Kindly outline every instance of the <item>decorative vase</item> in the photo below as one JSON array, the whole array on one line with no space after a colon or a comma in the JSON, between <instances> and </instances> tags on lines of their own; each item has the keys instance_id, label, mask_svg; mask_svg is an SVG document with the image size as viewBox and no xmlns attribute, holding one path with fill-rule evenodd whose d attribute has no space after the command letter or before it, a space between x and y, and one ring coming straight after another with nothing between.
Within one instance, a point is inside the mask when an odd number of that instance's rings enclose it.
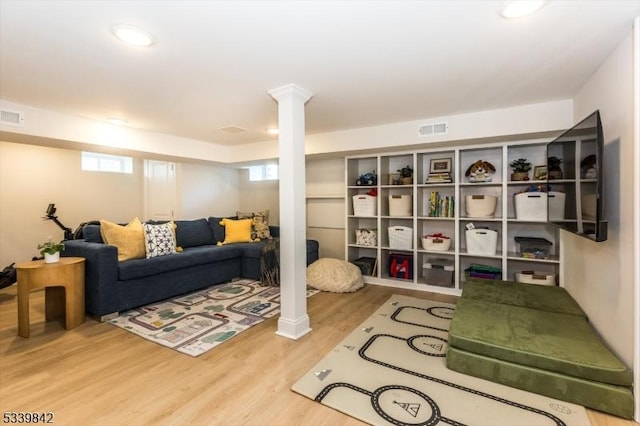
<instances>
[{"instance_id":1,"label":"decorative vase","mask_svg":"<svg viewBox=\"0 0 640 426\"><path fill-rule=\"evenodd\" d=\"M44 253L44 259L45 263L55 263L59 262L60 258L60 252L57 252L53 254Z\"/></svg>"},{"instance_id":2,"label":"decorative vase","mask_svg":"<svg viewBox=\"0 0 640 426\"><path fill-rule=\"evenodd\" d=\"M527 172L515 172L511 174L511 180L514 181L528 181L529 179L529 173Z\"/></svg>"},{"instance_id":3,"label":"decorative vase","mask_svg":"<svg viewBox=\"0 0 640 426\"><path fill-rule=\"evenodd\" d=\"M413 178L411 177L402 177L401 180L401 184L404 185L411 185L413 182Z\"/></svg>"}]
</instances>

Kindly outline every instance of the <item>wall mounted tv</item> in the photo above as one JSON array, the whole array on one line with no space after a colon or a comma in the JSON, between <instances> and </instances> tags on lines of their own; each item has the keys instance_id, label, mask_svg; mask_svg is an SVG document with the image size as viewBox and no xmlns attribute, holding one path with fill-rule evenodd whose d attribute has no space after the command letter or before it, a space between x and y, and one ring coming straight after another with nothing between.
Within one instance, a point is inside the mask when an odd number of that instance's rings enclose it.
<instances>
[{"instance_id":1,"label":"wall mounted tv","mask_svg":"<svg viewBox=\"0 0 640 426\"><path fill-rule=\"evenodd\" d=\"M604 142L602 126L599 111L595 111L570 129L564 132L554 140L547 144L547 180L550 190L565 193L564 217L553 216L548 211L549 223L563 229L594 241L605 241L607 237L607 223L603 215L603 158ZM549 208L553 205L550 201Z\"/></svg>"}]
</instances>

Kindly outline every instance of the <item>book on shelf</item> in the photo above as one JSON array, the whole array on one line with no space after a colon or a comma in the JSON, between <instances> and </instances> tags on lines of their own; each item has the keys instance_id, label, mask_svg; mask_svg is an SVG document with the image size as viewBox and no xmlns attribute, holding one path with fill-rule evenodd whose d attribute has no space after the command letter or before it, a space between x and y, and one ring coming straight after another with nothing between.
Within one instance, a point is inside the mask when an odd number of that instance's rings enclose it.
<instances>
[{"instance_id":1,"label":"book on shelf","mask_svg":"<svg viewBox=\"0 0 640 426\"><path fill-rule=\"evenodd\" d=\"M445 217L450 218L454 217L455 207L455 201L453 196L442 196L439 192L435 191L430 193L428 208L428 217Z\"/></svg>"},{"instance_id":2,"label":"book on shelf","mask_svg":"<svg viewBox=\"0 0 640 426\"><path fill-rule=\"evenodd\" d=\"M450 173L432 173L427 176L425 183L451 183L452 179Z\"/></svg>"},{"instance_id":3,"label":"book on shelf","mask_svg":"<svg viewBox=\"0 0 640 426\"><path fill-rule=\"evenodd\" d=\"M376 274L377 264L377 258L371 257L360 257L360 258L353 260L352 263L359 267L363 275L372 276Z\"/></svg>"}]
</instances>

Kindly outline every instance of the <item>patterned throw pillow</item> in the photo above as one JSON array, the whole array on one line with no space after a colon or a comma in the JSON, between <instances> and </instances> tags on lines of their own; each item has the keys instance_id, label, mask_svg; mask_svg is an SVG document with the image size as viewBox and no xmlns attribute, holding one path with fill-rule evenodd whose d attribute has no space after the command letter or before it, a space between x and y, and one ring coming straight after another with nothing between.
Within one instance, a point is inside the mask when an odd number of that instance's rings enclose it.
<instances>
[{"instance_id":1,"label":"patterned throw pillow","mask_svg":"<svg viewBox=\"0 0 640 426\"><path fill-rule=\"evenodd\" d=\"M175 238L173 227L173 223L168 223L155 225L144 223L144 232L146 252L146 258L150 258L169 254L176 253Z\"/></svg>"},{"instance_id":2,"label":"patterned throw pillow","mask_svg":"<svg viewBox=\"0 0 640 426\"><path fill-rule=\"evenodd\" d=\"M269 219L269 209L261 211L248 213L242 212L237 212L238 219L252 219L252 231L251 238L255 240L256 239L271 239L268 221Z\"/></svg>"}]
</instances>

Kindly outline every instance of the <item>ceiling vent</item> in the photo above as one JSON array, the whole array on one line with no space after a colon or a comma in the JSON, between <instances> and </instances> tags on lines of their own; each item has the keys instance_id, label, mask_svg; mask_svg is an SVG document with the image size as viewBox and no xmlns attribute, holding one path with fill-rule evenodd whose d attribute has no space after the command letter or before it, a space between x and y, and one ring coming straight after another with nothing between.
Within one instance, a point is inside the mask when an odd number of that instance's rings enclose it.
<instances>
[{"instance_id":1,"label":"ceiling vent","mask_svg":"<svg viewBox=\"0 0 640 426\"><path fill-rule=\"evenodd\" d=\"M20 127L24 127L25 123L25 119L24 112L16 111L12 110L2 109L0 112L0 124Z\"/></svg>"},{"instance_id":2,"label":"ceiling vent","mask_svg":"<svg viewBox=\"0 0 640 426\"><path fill-rule=\"evenodd\" d=\"M248 130L246 129L238 126L230 125L218 128L219 131L221 131L234 134L236 133L240 133Z\"/></svg>"},{"instance_id":3,"label":"ceiling vent","mask_svg":"<svg viewBox=\"0 0 640 426\"><path fill-rule=\"evenodd\" d=\"M427 137L439 135L446 135L448 132L448 122L438 122L436 123L432 123L421 125L418 130L420 137Z\"/></svg>"}]
</instances>

